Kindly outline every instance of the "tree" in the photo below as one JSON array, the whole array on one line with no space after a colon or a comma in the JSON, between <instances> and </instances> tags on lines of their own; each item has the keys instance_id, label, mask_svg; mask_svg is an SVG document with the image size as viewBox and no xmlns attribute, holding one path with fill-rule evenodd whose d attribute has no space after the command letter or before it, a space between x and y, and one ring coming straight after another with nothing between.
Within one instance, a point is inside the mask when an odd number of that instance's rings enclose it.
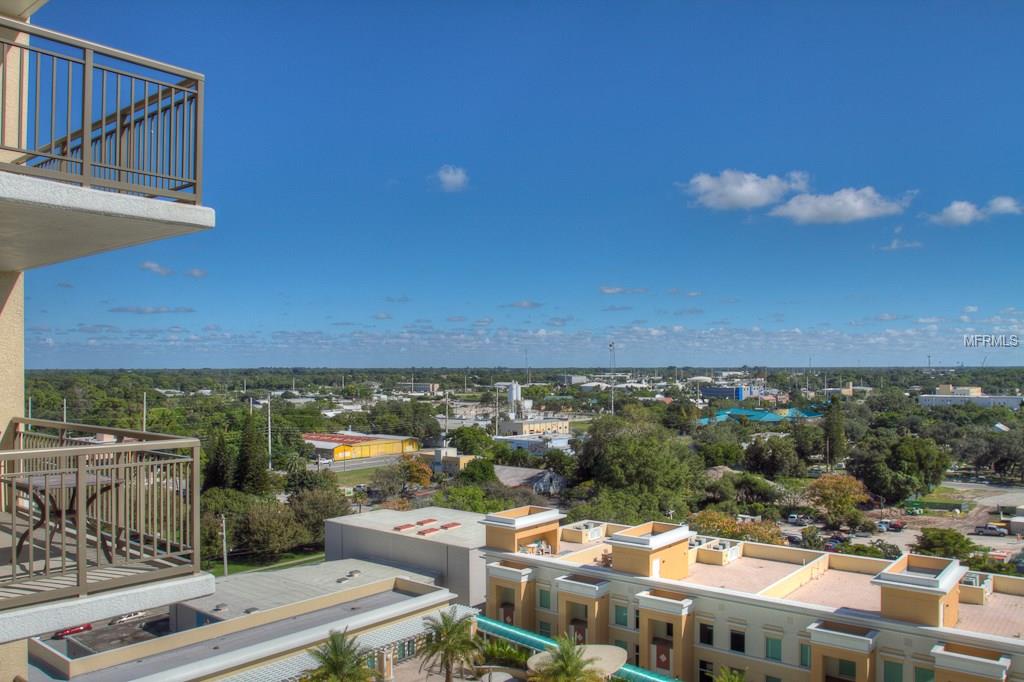
<instances>
[{"instance_id":1,"label":"tree","mask_svg":"<svg viewBox=\"0 0 1024 682\"><path fill-rule=\"evenodd\" d=\"M205 557L219 557L222 551L221 528L221 515L225 516L226 543L229 551L242 544L241 531L246 516L251 508L262 501L261 498L228 488L212 488L202 493L200 504L202 514L200 519L201 541L201 555Z\"/></svg>"},{"instance_id":2,"label":"tree","mask_svg":"<svg viewBox=\"0 0 1024 682\"><path fill-rule=\"evenodd\" d=\"M458 616L454 607L425 618L426 640L418 653L422 660L420 668L421 673L424 668L437 667L443 671L445 682L452 682L455 671L464 676L468 668L471 672L474 664L479 660L482 653L481 642L473 635L473 616L469 614Z\"/></svg>"},{"instance_id":3,"label":"tree","mask_svg":"<svg viewBox=\"0 0 1024 682\"><path fill-rule=\"evenodd\" d=\"M843 408L838 396L833 395L826 411L824 422L824 429L826 456L826 460L828 464L841 461L845 458L847 442L843 422Z\"/></svg>"},{"instance_id":4,"label":"tree","mask_svg":"<svg viewBox=\"0 0 1024 682\"><path fill-rule=\"evenodd\" d=\"M892 438L882 434L875 434L858 445L847 464L848 471L863 481L871 492L884 498L888 504L897 504L910 497L928 493L941 482L949 465L949 455L931 439L910 435Z\"/></svg>"},{"instance_id":5,"label":"tree","mask_svg":"<svg viewBox=\"0 0 1024 682\"><path fill-rule=\"evenodd\" d=\"M480 484L498 480L494 470L494 465L489 459L479 458L470 461L458 475L459 483Z\"/></svg>"},{"instance_id":6,"label":"tree","mask_svg":"<svg viewBox=\"0 0 1024 682\"><path fill-rule=\"evenodd\" d=\"M821 428L817 426L798 421L794 423L791 429L791 434L797 454L803 461L810 461L819 458L823 452L823 432Z\"/></svg>"},{"instance_id":7,"label":"tree","mask_svg":"<svg viewBox=\"0 0 1024 682\"><path fill-rule=\"evenodd\" d=\"M809 549L820 550L824 548L824 540L817 526L811 525L804 527L801 531L801 536L803 540L803 546Z\"/></svg>"},{"instance_id":8,"label":"tree","mask_svg":"<svg viewBox=\"0 0 1024 682\"><path fill-rule=\"evenodd\" d=\"M570 481L574 475L576 467L576 461L573 456L559 449L550 448L545 451L541 458L541 466L558 474Z\"/></svg>"},{"instance_id":9,"label":"tree","mask_svg":"<svg viewBox=\"0 0 1024 682\"><path fill-rule=\"evenodd\" d=\"M778 545L784 542L780 529L775 523L767 521L739 523L734 515L716 510L707 509L690 516L689 523L698 533L717 537Z\"/></svg>"},{"instance_id":10,"label":"tree","mask_svg":"<svg viewBox=\"0 0 1024 682\"><path fill-rule=\"evenodd\" d=\"M762 474L771 480L779 477L802 477L805 473L805 466L798 456L794 445L791 439L778 436L773 436L766 439L756 438L747 448L745 454L745 466L748 471Z\"/></svg>"},{"instance_id":11,"label":"tree","mask_svg":"<svg viewBox=\"0 0 1024 682\"><path fill-rule=\"evenodd\" d=\"M385 500L396 496L403 490L406 482L406 473L404 468L400 462L395 464L376 468L372 476L371 481L372 488L378 491Z\"/></svg>"},{"instance_id":12,"label":"tree","mask_svg":"<svg viewBox=\"0 0 1024 682\"><path fill-rule=\"evenodd\" d=\"M460 453L478 456L487 456L490 452L494 442L485 430L476 426L461 427L451 432L449 444L457 449Z\"/></svg>"},{"instance_id":13,"label":"tree","mask_svg":"<svg viewBox=\"0 0 1024 682\"><path fill-rule=\"evenodd\" d=\"M302 490L289 498L288 505L294 514L296 520L307 532L312 543L322 546L324 541L324 524L325 520L350 514L351 510L347 497L336 487L330 489L326 488L314 488Z\"/></svg>"},{"instance_id":14,"label":"tree","mask_svg":"<svg viewBox=\"0 0 1024 682\"><path fill-rule=\"evenodd\" d=\"M235 488L244 492L257 495L266 494L270 489L270 482L267 464L267 454L265 438L255 415L247 415L243 424L235 473Z\"/></svg>"},{"instance_id":15,"label":"tree","mask_svg":"<svg viewBox=\"0 0 1024 682\"><path fill-rule=\"evenodd\" d=\"M328 490L337 489L337 485L334 473L328 469L320 471L312 471L304 467L301 470L292 472L288 474L285 480L285 492L291 495L305 490L316 489L324 489Z\"/></svg>"},{"instance_id":16,"label":"tree","mask_svg":"<svg viewBox=\"0 0 1024 682\"><path fill-rule=\"evenodd\" d=\"M274 556L310 541L309 533L297 520L292 509L273 500L264 500L252 506L248 511L243 522L241 535L245 546L257 556Z\"/></svg>"},{"instance_id":17,"label":"tree","mask_svg":"<svg viewBox=\"0 0 1024 682\"><path fill-rule=\"evenodd\" d=\"M363 505L367 504L368 500L368 496L364 489L358 489L353 492L352 499L358 506L358 512L361 513Z\"/></svg>"},{"instance_id":18,"label":"tree","mask_svg":"<svg viewBox=\"0 0 1024 682\"><path fill-rule=\"evenodd\" d=\"M692 451L686 441L651 418L642 407L628 405L621 416L602 416L592 422L586 439L578 450L576 479L583 481L592 480L598 493L603 489L622 491L638 500L652 498L657 501L631 504L632 508L645 507L655 512L655 516L666 516L670 513L683 517L699 498L703 473L703 462Z\"/></svg>"},{"instance_id":19,"label":"tree","mask_svg":"<svg viewBox=\"0 0 1024 682\"><path fill-rule=\"evenodd\" d=\"M862 482L846 474L826 474L811 482L807 488L807 494L810 501L823 511L828 528L837 528L844 523L856 518L859 514L858 505L866 502L869 498Z\"/></svg>"},{"instance_id":20,"label":"tree","mask_svg":"<svg viewBox=\"0 0 1024 682\"><path fill-rule=\"evenodd\" d=\"M739 670L723 666L720 666L719 671L714 678L714 682L744 682L745 676L744 672Z\"/></svg>"},{"instance_id":21,"label":"tree","mask_svg":"<svg viewBox=\"0 0 1024 682\"><path fill-rule=\"evenodd\" d=\"M371 682L381 679L376 671L367 666L367 660L372 652L357 644L354 636L348 637L347 629L343 632L331 631L328 638L323 644L309 652L319 665L308 672L313 680L327 682Z\"/></svg>"},{"instance_id":22,"label":"tree","mask_svg":"<svg viewBox=\"0 0 1024 682\"><path fill-rule=\"evenodd\" d=\"M213 439L213 443L210 449L204 474L203 487L204 491L211 488L231 488L234 482L235 454L229 447L223 431L218 431Z\"/></svg>"},{"instance_id":23,"label":"tree","mask_svg":"<svg viewBox=\"0 0 1024 682\"><path fill-rule=\"evenodd\" d=\"M604 679L594 666L595 658L584 658L582 648L577 646L571 637L567 635L561 635L555 639L556 646L549 649L551 659L541 666L530 678L530 682L599 682Z\"/></svg>"},{"instance_id":24,"label":"tree","mask_svg":"<svg viewBox=\"0 0 1024 682\"><path fill-rule=\"evenodd\" d=\"M957 559L964 562L985 549L975 543L965 535L954 529L946 528L922 528L921 532L911 550L915 553Z\"/></svg>"},{"instance_id":25,"label":"tree","mask_svg":"<svg viewBox=\"0 0 1024 682\"><path fill-rule=\"evenodd\" d=\"M412 485L425 486L429 485L432 475L432 470L430 466L420 459L408 453L403 455L400 461L404 477L405 483Z\"/></svg>"}]
</instances>

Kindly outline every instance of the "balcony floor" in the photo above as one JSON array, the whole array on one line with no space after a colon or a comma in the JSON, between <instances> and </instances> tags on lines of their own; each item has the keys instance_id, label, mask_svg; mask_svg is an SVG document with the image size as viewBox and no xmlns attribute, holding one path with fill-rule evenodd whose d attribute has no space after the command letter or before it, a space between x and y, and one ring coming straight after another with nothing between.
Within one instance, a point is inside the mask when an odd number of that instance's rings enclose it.
<instances>
[{"instance_id":1,"label":"balcony floor","mask_svg":"<svg viewBox=\"0 0 1024 682\"><path fill-rule=\"evenodd\" d=\"M45 561L46 538L50 528L43 526L33 532L31 542L26 541L12 567L12 555L27 526L25 518L21 516L17 519L16 530L12 532L11 514L0 512L0 611L7 607L4 601L34 596L44 593L77 587L77 557L75 551L76 537L74 528L67 530L67 552L63 553L59 542L60 534L55 535L50 547L49 562ZM131 577L164 569L190 565L189 561L180 557L170 556L164 559L147 557L146 561L131 558L132 552L125 558L123 548L113 556L114 562L109 561L97 543L94 534L86 537L87 580L91 592L101 590L103 582ZM33 561L29 565L30 546ZM10 582L13 575L17 577L17 582ZM49 563L49 574L45 572Z\"/></svg>"}]
</instances>

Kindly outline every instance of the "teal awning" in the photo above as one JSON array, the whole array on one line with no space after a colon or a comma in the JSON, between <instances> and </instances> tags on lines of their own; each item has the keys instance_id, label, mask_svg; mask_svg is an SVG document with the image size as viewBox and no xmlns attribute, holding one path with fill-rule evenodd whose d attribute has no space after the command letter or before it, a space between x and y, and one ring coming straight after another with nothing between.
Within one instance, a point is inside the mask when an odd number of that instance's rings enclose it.
<instances>
[{"instance_id":1,"label":"teal awning","mask_svg":"<svg viewBox=\"0 0 1024 682\"><path fill-rule=\"evenodd\" d=\"M510 625L478 614L477 619L478 628L484 633L504 639L539 652L545 651L557 645L554 640L521 628Z\"/></svg>"},{"instance_id":2,"label":"teal awning","mask_svg":"<svg viewBox=\"0 0 1024 682\"><path fill-rule=\"evenodd\" d=\"M478 629L486 634L503 639L538 652L546 651L551 648L556 646L556 642L552 639L521 628L510 625L478 614L477 619ZM678 682L677 678L667 677L627 663L615 673L615 677L630 682Z\"/></svg>"}]
</instances>

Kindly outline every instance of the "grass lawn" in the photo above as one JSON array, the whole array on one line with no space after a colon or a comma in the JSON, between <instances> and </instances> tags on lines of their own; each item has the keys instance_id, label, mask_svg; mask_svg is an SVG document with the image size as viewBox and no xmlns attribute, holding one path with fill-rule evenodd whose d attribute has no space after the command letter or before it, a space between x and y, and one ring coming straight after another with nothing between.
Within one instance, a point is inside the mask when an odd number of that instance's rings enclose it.
<instances>
[{"instance_id":1,"label":"grass lawn","mask_svg":"<svg viewBox=\"0 0 1024 682\"><path fill-rule=\"evenodd\" d=\"M970 496L964 493L965 491L945 486L940 485L927 495L922 498L923 501L930 502L961 502L970 500Z\"/></svg>"},{"instance_id":2,"label":"grass lawn","mask_svg":"<svg viewBox=\"0 0 1024 682\"><path fill-rule=\"evenodd\" d=\"M339 486L351 487L360 484L368 484L372 480L373 474L376 468L364 468L346 471L334 470L335 480Z\"/></svg>"},{"instance_id":3,"label":"grass lawn","mask_svg":"<svg viewBox=\"0 0 1024 682\"><path fill-rule=\"evenodd\" d=\"M319 562L324 559L324 551L302 553L292 552L284 553L269 561L254 557L247 557L235 559L229 558L228 565L229 576L237 573L275 569ZM223 563L220 561L210 562L206 570L213 575L218 577L223 575Z\"/></svg>"}]
</instances>

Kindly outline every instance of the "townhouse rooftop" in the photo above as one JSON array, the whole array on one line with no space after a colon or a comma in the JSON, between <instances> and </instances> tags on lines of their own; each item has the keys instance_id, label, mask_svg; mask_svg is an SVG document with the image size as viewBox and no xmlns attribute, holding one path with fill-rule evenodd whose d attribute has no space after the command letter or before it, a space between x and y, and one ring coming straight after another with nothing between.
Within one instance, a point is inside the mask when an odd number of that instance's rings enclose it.
<instances>
[{"instance_id":1,"label":"townhouse rooftop","mask_svg":"<svg viewBox=\"0 0 1024 682\"><path fill-rule=\"evenodd\" d=\"M560 526L556 551L538 551L532 543L524 545L519 537L530 537L529 519L547 520L558 517L557 511L541 507L525 507L489 515L482 524L498 527L517 521L517 547L512 562L536 560L549 565L563 564L574 582L587 575L609 579L616 575L638 575L632 557L624 556L623 568L616 568L616 549L623 548L630 552L644 551L653 556L670 556L672 552L686 552L687 570L678 578L652 572L641 577L663 581L667 587L685 593L688 586L696 590L720 590L782 600L827 609L838 615L873 618L895 618L883 608L884 590L893 590L944 595L954 592L960 596L957 622L944 626L967 632L1018 639L1024 637L1024 578L970 572L956 560L915 555L889 560L697 535L681 524L649 523L632 526L588 520Z\"/></svg>"}]
</instances>

